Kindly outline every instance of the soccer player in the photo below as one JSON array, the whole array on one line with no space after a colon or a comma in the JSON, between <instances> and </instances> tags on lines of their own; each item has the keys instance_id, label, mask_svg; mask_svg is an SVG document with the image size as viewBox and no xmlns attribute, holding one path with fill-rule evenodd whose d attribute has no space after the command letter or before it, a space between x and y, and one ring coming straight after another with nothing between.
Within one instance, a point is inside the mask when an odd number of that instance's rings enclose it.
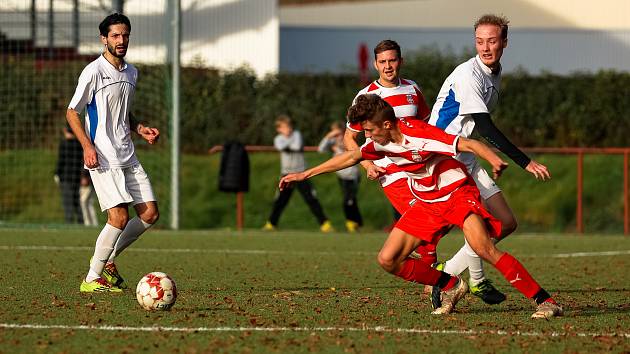
<instances>
[{"instance_id":1,"label":"soccer player","mask_svg":"<svg viewBox=\"0 0 630 354\"><path fill-rule=\"evenodd\" d=\"M379 78L360 91L355 98L367 93L378 95L393 107L396 117L404 122L425 121L429 119L431 111L428 107L419 86L411 80L400 78L400 72L403 62L400 46L394 40L382 40L374 49L374 66L379 74ZM408 186L407 177L404 173L384 173L384 167L391 163L391 159L385 158L374 162L365 160L360 163L366 170L369 179L378 179L388 200L400 214L404 214L415 199ZM482 284L474 283L471 292L487 303L494 304L504 301L506 296L497 291L487 279ZM433 264L437 262L436 243L428 243L421 246L411 255L416 256L428 264ZM344 138L344 144L348 150L358 149L357 138L362 129L361 125L349 123ZM480 279L485 280L483 268L472 264L472 268ZM448 232L449 228L445 228L444 233Z\"/></svg>"},{"instance_id":2,"label":"soccer player","mask_svg":"<svg viewBox=\"0 0 630 354\"><path fill-rule=\"evenodd\" d=\"M501 238L501 223L486 211L481 203L478 190L462 163L452 158L459 152L467 151L489 161L496 179L507 166L493 151L480 142L446 133L421 121L412 123L401 121L396 117L393 108L378 95L360 95L348 112L348 121L362 125L367 140L360 150L350 150L304 172L287 175L280 180L279 188L284 189L291 183L301 181L322 173L330 172L356 164L363 160L376 160L388 155L393 163L385 168L393 172L408 173L410 186L415 194L415 202L402 216L388 237L378 255L378 261L383 269L408 281L437 286L441 289L441 306L433 311L434 315L450 313L458 300L462 298L468 289L467 283L460 278L435 269L418 259L408 258L409 254L422 243L432 243L443 234L443 229L453 224L461 228L471 248L485 260L491 263L518 291L538 304L537 309L532 318L546 318L562 315L562 309L551 297L531 276L519 261L510 255L497 249L491 238Z\"/></svg>"},{"instance_id":3,"label":"soccer player","mask_svg":"<svg viewBox=\"0 0 630 354\"><path fill-rule=\"evenodd\" d=\"M66 118L82 146L84 163L89 172L102 210L107 212L107 222L98 236L88 272L80 287L80 292L121 292L127 285L116 269L114 258L118 255L158 220L159 215L157 203L148 177L136 155L130 133L135 132L150 144L156 143L160 135L159 130L139 123L130 112L137 80L137 69L123 59L127 51L131 29L130 21L126 16L116 13L106 17L99 25L100 39L105 48L103 54L86 66L80 75L75 93L68 107ZM134 206L137 216L129 220L128 205ZM85 108L87 112L83 128L79 114Z\"/></svg>"},{"instance_id":4,"label":"soccer player","mask_svg":"<svg viewBox=\"0 0 630 354\"><path fill-rule=\"evenodd\" d=\"M286 115L281 115L276 118L275 125L278 134L274 139L274 147L280 152L281 158L281 176L291 173L304 170L306 166L306 162L304 156L304 146L301 134L298 130L294 129L291 118ZM320 232L329 233L334 231L333 226L324 213L315 191L310 181L297 183L297 188L310 210L316 218L320 226ZM268 231L276 230L281 214L287 205L295 188L287 188L276 194L273 204L272 210L268 220L263 227L263 230Z\"/></svg>"},{"instance_id":5,"label":"soccer player","mask_svg":"<svg viewBox=\"0 0 630 354\"><path fill-rule=\"evenodd\" d=\"M531 159L515 146L493 123L490 113L498 102L501 77L501 68L500 59L508 43L508 21L504 16L484 15L474 23L475 43L477 55L459 66L447 77L440 90L432 110L429 124L436 126L448 133L468 138L475 130L490 143L539 180L551 178L547 167ZM465 165L480 191L482 201L490 213L502 222L502 238L512 233L517 227L516 219L500 189L481 166L474 155L468 152L461 152L455 157ZM451 274L460 274L467 268L469 268L471 292L487 291L489 303L498 303L504 300L505 296L493 287L484 275L481 259L474 253L469 244L465 244L455 256L444 264L444 270Z\"/></svg>"}]
</instances>

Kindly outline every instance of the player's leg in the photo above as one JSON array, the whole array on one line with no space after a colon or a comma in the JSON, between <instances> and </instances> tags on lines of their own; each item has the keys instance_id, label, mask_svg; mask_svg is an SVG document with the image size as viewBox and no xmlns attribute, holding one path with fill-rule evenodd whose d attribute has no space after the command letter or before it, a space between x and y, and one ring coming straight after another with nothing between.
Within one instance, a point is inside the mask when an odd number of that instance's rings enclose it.
<instances>
[{"instance_id":1,"label":"player's leg","mask_svg":"<svg viewBox=\"0 0 630 354\"><path fill-rule=\"evenodd\" d=\"M500 239L502 239L514 232L518 226L516 218L514 214L501 191L500 191L486 198L482 197L483 204L490 213L501 222L502 226Z\"/></svg>"},{"instance_id":2,"label":"player's leg","mask_svg":"<svg viewBox=\"0 0 630 354\"><path fill-rule=\"evenodd\" d=\"M275 230L278 224L281 215L284 209L288 203L295 189L295 185L291 185L281 191L276 188L276 192L270 216L263 228L265 230Z\"/></svg>"},{"instance_id":3,"label":"player's leg","mask_svg":"<svg viewBox=\"0 0 630 354\"><path fill-rule=\"evenodd\" d=\"M450 222L459 225L462 229L470 247L482 258L495 266L502 274L509 283L526 297L535 300L539 307L537 311L532 317L537 318L561 315L563 310L551 297L533 278L521 263L509 254L498 250L491 238L498 238L501 233L500 223L493 217L478 203L474 193L470 193L470 189L461 189L456 192L457 196L451 200L452 204L445 216Z\"/></svg>"},{"instance_id":4,"label":"player's leg","mask_svg":"<svg viewBox=\"0 0 630 354\"><path fill-rule=\"evenodd\" d=\"M422 243L434 241L436 235L445 225L440 223L441 219L438 214L428 218L427 216L430 211L424 209L422 204L411 208L403 215L389 235L378 256L378 261L383 269L407 281L433 286L437 286L442 290L438 295L443 300L440 306L433 311L434 314L446 314L451 312L456 304L465 294L468 290L467 284L458 277L439 271L420 259L409 257L410 253Z\"/></svg>"},{"instance_id":5,"label":"player's leg","mask_svg":"<svg viewBox=\"0 0 630 354\"><path fill-rule=\"evenodd\" d=\"M450 274L461 274L465 269L469 270L470 281L469 281L471 293L489 304L497 304L503 302L507 297L493 286L490 280L486 279L482 260L472 249L466 241L464 245L450 260L445 262L444 271ZM483 201L490 200L492 204L496 207L496 216L491 210L491 214L502 223L501 238L505 229L503 222L508 223L505 225L515 225L515 220L513 215L503 197L500 189L488 174L481 166L476 159L466 165L478 189ZM502 206L501 201L503 201L504 209Z\"/></svg>"},{"instance_id":6,"label":"player's leg","mask_svg":"<svg viewBox=\"0 0 630 354\"><path fill-rule=\"evenodd\" d=\"M318 221L320 228L321 232L330 232L334 231L332 225L324 213L320 203L317 197L316 192L309 180L305 180L297 183L297 188L305 202L306 202L309 208Z\"/></svg>"},{"instance_id":7,"label":"player's leg","mask_svg":"<svg viewBox=\"0 0 630 354\"><path fill-rule=\"evenodd\" d=\"M108 291L120 291L120 288L113 286L102 277L106 263L114 249L114 247L128 220L127 204L122 204L114 207L107 210L108 220L106 224L100 233L97 239L93 255L90 261L90 267L87 275L81 285L80 291L85 292Z\"/></svg>"},{"instance_id":8,"label":"player's leg","mask_svg":"<svg viewBox=\"0 0 630 354\"><path fill-rule=\"evenodd\" d=\"M104 276L108 282L124 289L127 285L118 271L114 261L124 250L134 242L147 230L156 223L159 218L159 212L157 203L148 176L140 164L123 169L125 176L125 187L133 199L133 205L137 215L129 220L119 237L105 267Z\"/></svg>"},{"instance_id":9,"label":"player's leg","mask_svg":"<svg viewBox=\"0 0 630 354\"><path fill-rule=\"evenodd\" d=\"M115 168L111 169L104 169L90 170L90 174L92 179L94 188L96 193L102 210L107 212L108 219L106 225L98 236L93 256L90 262L90 270L86 279L81 286L81 291L121 291L118 287L113 286L102 277L104 268L109 258L120 235L126 227L129 219L128 208L128 204L133 202L133 198L126 187L125 174L122 169ZM103 289L104 284L112 286L110 290Z\"/></svg>"}]
</instances>

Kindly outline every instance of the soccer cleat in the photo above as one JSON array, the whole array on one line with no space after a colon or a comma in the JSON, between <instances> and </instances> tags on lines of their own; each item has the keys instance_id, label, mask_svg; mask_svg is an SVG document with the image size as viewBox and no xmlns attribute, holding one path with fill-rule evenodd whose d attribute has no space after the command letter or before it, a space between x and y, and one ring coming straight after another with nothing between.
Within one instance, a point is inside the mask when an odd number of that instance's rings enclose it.
<instances>
[{"instance_id":1,"label":"soccer cleat","mask_svg":"<svg viewBox=\"0 0 630 354\"><path fill-rule=\"evenodd\" d=\"M485 303L493 305L498 304L506 300L506 296L498 290L493 286L490 280L486 279L474 286L471 283L470 288L470 293L482 299Z\"/></svg>"},{"instance_id":2,"label":"soccer cleat","mask_svg":"<svg viewBox=\"0 0 630 354\"><path fill-rule=\"evenodd\" d=\"M346 228L349 233L355 233L357 232L359 228L359 224L357 222L350 220L346 220L345 224Z\"/></svg>"},{"instance_id":3,"label":"soccer cleat","mask_svg":"<svg viewBox=\"0 0 630 354\"><path fill-rule=\"evenodd\" d=\"M112 262L108 262L105 266L102 275L105 280L112 285L121 289L127 289L128 287L126 283L122 277L117 270L116 265Z\"/></svg>"},{"instance_id":4,"label":"soccer cleat","mask_svg":"<svg viewBox=\"0 0 630 354\"><path fill-rule=\"evenodd\" d=\"M325 220L320 226L320 231L324 233L330 233L336 231L329 220Z\"/></svg>"},{"instance_id":5,"label":"soccer cleat","mask_svg":"<svg viewBox=\"0 0 630 354\"><path fill-rule=\"evenodd\" d=\"M437 315L449 314L453 311L455 306L459 300L463 298L468 291L468 284L459 277L458 277L458 283L452 288L446 291L441 291L441 306L432 311L432 314Z\"/></svg>"},{"instance_id":6,"label":"soccer cleat","mask_svg":"<svg viewBox=\"0 0 630 354\"><path fill-rule=\"evenodd\" d=\"M90 282L84 280L80 286L80 292L88 293L93 292L122 292L122 289L112 285L102 278L98 278Z\"/></svg>"},{"instance_id":7,"label":"soccer cleat","mask_svg":"<svg viewBox=\"0 0 630 354\"><path fill-rule=\"evenodd\" d=\"M262 228L263 231L274 231L276 230L276 226L271 223L272 222L267 221L263 227Z\"/></svg>"},{"instance_id":8,"label":"soccer cleat","mask_svg":"<svg viewBox=\"0 0 630 354\"><path fill-rule=\"evenodd\" d=\"M561 306L554 302L547 300L537 306L537 311L530 317L533 319L547 319L552 317L563 316L563 309Z\"/></svg>"}]
</instances>

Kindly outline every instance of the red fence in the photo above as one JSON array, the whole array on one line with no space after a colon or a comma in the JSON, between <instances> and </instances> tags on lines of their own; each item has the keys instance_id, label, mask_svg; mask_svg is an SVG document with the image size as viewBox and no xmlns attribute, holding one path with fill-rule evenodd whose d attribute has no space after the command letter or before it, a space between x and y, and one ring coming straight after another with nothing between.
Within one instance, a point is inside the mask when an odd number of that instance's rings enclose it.
<instances>
[{"instance_id":1,"label":"red fence","mask_svg":"<svg viewBox=\"0 0 630 354\"><path fill-rule=\"evenodd\" d=\"M629 169L628 171L629 164L630 148L546 148L523 148L524 151L534 153L572 155L577 155L577 172L576 181L577 185L576 214L576 228L578 233L584 233L583 220L583 160L585 154L623 155L623 189L624 211L623 217L624 221L624 235L630 235L630 222ZM242 201L243 197L241 193L237 193L237 228L242 230L243 224L243 210ZM245 149L249 152L276 152L274 146L264 146L248 145ZM210 154L222 151L223 146L214 146L209 151ZM305 146L304 151L317 151L317 146Z\"/></svg>"}]
</instances>

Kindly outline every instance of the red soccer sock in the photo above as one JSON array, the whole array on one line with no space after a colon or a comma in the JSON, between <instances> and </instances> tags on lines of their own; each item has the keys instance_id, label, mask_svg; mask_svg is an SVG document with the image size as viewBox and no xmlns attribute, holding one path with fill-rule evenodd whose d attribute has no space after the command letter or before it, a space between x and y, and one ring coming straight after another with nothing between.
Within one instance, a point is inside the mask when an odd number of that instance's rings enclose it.
<instances>
[{"instance_id":1,"label":"red soccer sock","mask_svg":"<svg viewBox=\"0 0 630 354\"><path fill-rule=\"evenodd\" d=\"M395 275L402 278L407 281L430 285L436 285L441 277L442 273L418 259L407 258L403 263L402 267Z\"/></svg>"},{"instance_id":2,"label":"red soccer sock","mask_svg":"<svg viewBox=\"0 0 630 354\"><path fill-rule=\"evenodd\" d=\"M541 288L539 284L534 280L522 264L516 259L508 253L505 253L497 262L494 266L499 270L512 286L528 298L533 298L538 293Z\"/></svg>"},{"instance_id":3,"label":"red soccer sock","mask_svg":"<svg viewBox=\"0 0 630 354\"><path fill-rule=\"evenodd\" d=\"M430 243L419 245L416 251L421 257L420 260L429 265L430 265L434 264L437 260L436 245L431 243Z\"/></svg>"}]
</instances>

